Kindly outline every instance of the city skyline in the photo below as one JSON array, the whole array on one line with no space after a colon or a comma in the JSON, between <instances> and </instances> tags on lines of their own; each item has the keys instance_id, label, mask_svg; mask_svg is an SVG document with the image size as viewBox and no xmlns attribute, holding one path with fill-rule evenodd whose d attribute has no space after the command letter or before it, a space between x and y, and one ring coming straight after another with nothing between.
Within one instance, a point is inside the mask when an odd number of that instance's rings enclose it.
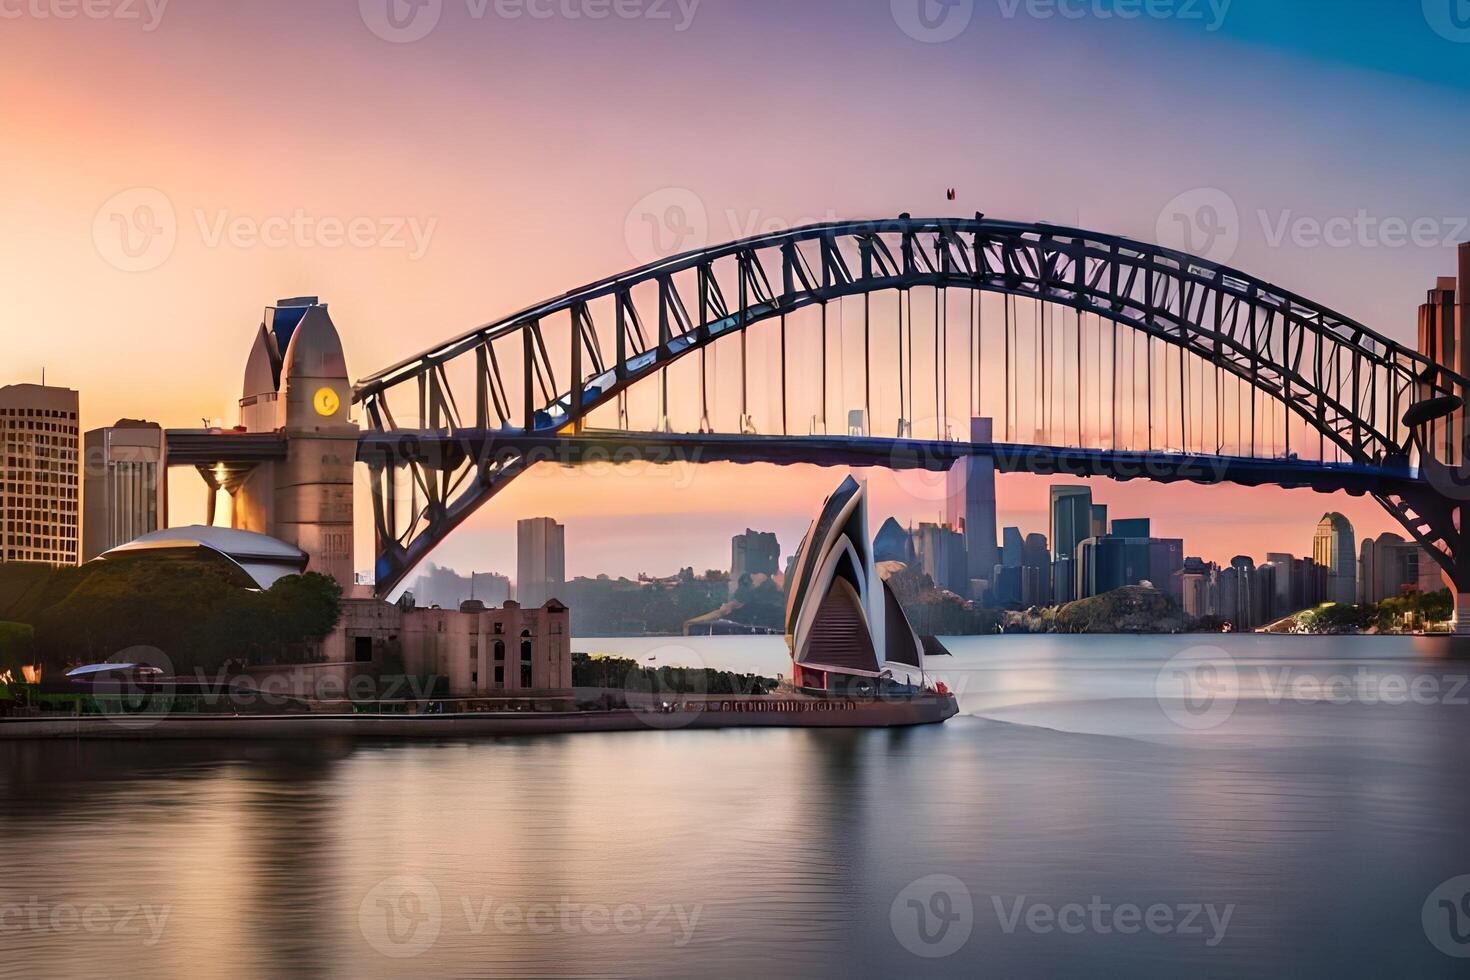
<instances>
[{"instance_id":1,"label":"city skyline","mask_svg":"<svg viewBox=\"0 0 1470 980\"><path fill-rule=\"evenodd\" d=\"M1299 550L1277 550L1259 554L1237 551L1229 555L1205 555L1192 546L1187 537L1155 534L1150 516L1121 516L1125 512L1119 508L1118 516L1106 518L1106 530L1100 531L1096 522L1088 538L1135 538L1166 542L1183 542L1183 551L1178 557L1185 562L1198 560L1224 568L1242 557L1261 565L1281 560L1316 559L1315 552L1322 527L1331 518L1346 518L1335 512L1327 512L1298 531L1307 544ZM670 558L676 568L641 568L631 574L606 570L566 575L566 581L604 577L659 580L688 568L699 574L709 571L730 574L733 592L737 550L725 564L682 561L676 556ZM516 577L504 571L519 565L518 549L498 566L483 566L472 569L441 565L429 560L404 588L416 594L419 583L443 574L458 576L467 583L471 576L503 581L513 587L520 587ZM909 539L914 561L927 570L926 557L920 543L927 532L936 529L960 536L950 524L935 521L898 526ZM1362 535L1361 544L1402 550L1423 556L1422 548L1392 531L1375 536ZM741 540L751 536L775 539L775 547L785 556L794 558L794 552L780 544L781 533L747 527L732 537L736 550ZM1005 531L1018 530L1022 538L1033 537L1046 542L1049 562L1052 543L1046 533L1002 521L997 526L997 540ZM1361 567L1356 550L1349 556L1353 571L1348 576L1357 590ZM555 517L532 519L521 523L533 524L546 520L565 531L565 527ZM1076 490L1079 485L1072 483L1051 483L1050 488ZM1093 504L1093 513L1108 512L1113 505ZM1347 533L1350 539L1356 535L1356 528L1348 521ZM1436 572L1433 579L1437 588L1444 588ZM1005 562L997 548L997 566ZM1333 574L1328 567L1319 565L1327 574ZM887 516L882 521L896 521L895 517ZM568 562L573 552L561 556Z\"/></svg>"}]
</instances>

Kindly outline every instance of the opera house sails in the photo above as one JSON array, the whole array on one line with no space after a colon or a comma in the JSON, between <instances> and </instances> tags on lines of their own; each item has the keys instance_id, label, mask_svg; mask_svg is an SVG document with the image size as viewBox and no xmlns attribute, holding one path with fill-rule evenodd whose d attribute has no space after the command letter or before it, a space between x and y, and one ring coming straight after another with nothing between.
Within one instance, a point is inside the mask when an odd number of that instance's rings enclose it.
<instances>
[{"instance_id":1,"label":"opera house sails","mask_svg":"<svg viewBox=\"0 0 1470 980\"><path fill-rule=\"evenodd\" d=\"M922 645L888 584L880 577L868 533L866 487L848 476L827 501L798 550L788 595L786 634L792 652L795 687L867 695L894 684L922 687L924 679Z\"/></svg>"}]
</instances>

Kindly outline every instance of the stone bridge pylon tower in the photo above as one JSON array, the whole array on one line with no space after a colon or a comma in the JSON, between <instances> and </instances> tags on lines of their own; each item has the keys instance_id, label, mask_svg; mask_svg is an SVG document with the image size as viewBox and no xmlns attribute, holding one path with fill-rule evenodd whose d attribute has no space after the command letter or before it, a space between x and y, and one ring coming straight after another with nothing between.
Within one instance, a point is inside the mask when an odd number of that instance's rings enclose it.
<instances>
[{"instance_id":1,"label":"stone bridge pylon tower","mask_svg":"<svg viewBox=\"0 0 1470 980\"><path fill-rule=\"evenodd\" d=\"M241 430L246 434L273 435L280 445L265 457L218 480L231 495L231 526L268 535L299 547L310 556L309 569L336 578L346 591L353 585L353 478L359 428L350 416L354 397L340 337L326 306L313 297L282 300L267 309L248 358L240 409Z\"/></svg>"}]
</instances>

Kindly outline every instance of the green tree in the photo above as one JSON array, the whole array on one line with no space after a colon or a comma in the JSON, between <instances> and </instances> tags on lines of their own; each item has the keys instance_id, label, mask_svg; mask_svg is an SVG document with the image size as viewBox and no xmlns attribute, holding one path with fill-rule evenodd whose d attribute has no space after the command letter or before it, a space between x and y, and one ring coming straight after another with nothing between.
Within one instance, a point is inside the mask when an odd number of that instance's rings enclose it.
<instances>
[{"instance_id":1,"label":"green tree","mask_svg":"<svg viewBox=\"0 0 1470 980\"><path fill-rule=\"evenodd\" d=\"M67 595L41 612L36 619L36 640L47 664L56 669L76 661L96 662L132 647L154 647L168 659L166 666L182 672L215 671L231 658L265 663L304 656L307 647L329 634L340 616L342 590L333 579L313 573L283 578L264 592L241 588L225 569L201 563L162 561L105 562L87 567L87 573Z\"/></svg>"},{"instance_id":2,"label":"green tree","mask_svg":"<svg viewBox=\"0 0 1470 980\"><path fill-rule=\"evenodd\" d=\"M299 576L288 576L277 581L263 596L266 612L273 622L277 655L323 639L335 628L341 613L341 586L331 577L309 572Z\"/></svg>"},{"instance_id":3,"label":"green tree","mask_svg":"<svg viewBox=\"0 0 1470 980\"><path fill-rule=\"evenodd\" d=\"M17 681L21 678L21 667L33 663L34 651L34 630L30 625L21 623L0 622L0 676L9 671Z\"/></svg>"},{"instance_id":4,"label":"green tree","mask_svg":"<svg viewBox=\"0 0 1470 980\"><path fill-rule=\"evenodd\" d=\"M786 595L771 579L765 579L757 586L750 583L749 577L744 577L732 600L740 604L740 608L730 617L743 624L763 628L780 629L784 626Z\"/></svg>"}]
</instances>

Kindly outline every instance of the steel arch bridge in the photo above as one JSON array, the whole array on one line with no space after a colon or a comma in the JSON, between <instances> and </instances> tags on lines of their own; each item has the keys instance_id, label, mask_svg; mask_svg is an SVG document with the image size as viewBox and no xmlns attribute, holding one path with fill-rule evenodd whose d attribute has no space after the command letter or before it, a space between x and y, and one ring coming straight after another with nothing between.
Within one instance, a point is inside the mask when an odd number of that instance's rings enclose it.
<instances>
[{"instance_id":1,"label":"steel arch bridge","mask_svg":"<svg viewBox=\"0 0 1470 980\"><path fill-rule=\"evenodd\" d=\"M687 252L583 287L472 330L359 382L355 397L367 416L358 454L372 474L379 594L386 594L469 515L537 461L575 462L633 452L655 461L685 451L699 459L945 468L964 455L990 454L1004 471L1297 486L1372 494L1442 564L1460 593L1470 593L1470 515L1454 439L1469 381L1438 363L1336 312L1246 274L1175 250L1079 229L993 220L978 214L972 219L899 219L814 225ZM966 417L985 413L1004 426L1005 438L980 445L958 440L944 424L953 364L950 290L968 292ZM840 434L828 432L829 386L845 390L846 353L831 372L829 306L862 300L861 397ZM780 323L780 421L761 433L749 408L747 338L758 324ZM915 295L933 293L934 439L915 439ZM740 345L739 422L721 433L706 360L724 340ZM795 385L788 373L788 322L813 321L820 310L820 368L797 356ZM899 387L892 439L873 435L874 381ZM788 411L792 392L814 390L820 374L821 400L806 433L790 434ZM642 432L628 426L628 392L656 388L658 422ZM681 432L669 423L671 408L692 397L700 399L698 429ZM986 295L1003 307L1003 352L985 325ZM669 385L675 366L691 357L699 360L697 385ZM896 332L872 311L881 296L897 307ZM1097 412L1089 419L1082 399L1095 369ZM1233 388L1236 440L1226 452L1231 415L1225 386ZM1056 446L1056 388L1062 388L1062 438ZM1147 405L1147 439L1138 428L1140 385ZM1066 312L1075 317L1075 346L1067 348ZM599 429L594 414L615 411L616 423ZM1303 459L1292 447L1300 449L1316 440L1317 459ZM1067 428L1072 398L1076 399L1076 440ZM815 321L792 332L816 340ZM1146 363L1141 383L1136 346L1142 341ZM1085 322L1094 323L1095 346L1085 339ZM1176 408L1181 440L1172 443ZM1065 374L1075 353L1072 389ZM1249 395L1249 444L1243 436ZM1017 304L1034 312L1026 325Z\"/></svg>"}]
</instances>

